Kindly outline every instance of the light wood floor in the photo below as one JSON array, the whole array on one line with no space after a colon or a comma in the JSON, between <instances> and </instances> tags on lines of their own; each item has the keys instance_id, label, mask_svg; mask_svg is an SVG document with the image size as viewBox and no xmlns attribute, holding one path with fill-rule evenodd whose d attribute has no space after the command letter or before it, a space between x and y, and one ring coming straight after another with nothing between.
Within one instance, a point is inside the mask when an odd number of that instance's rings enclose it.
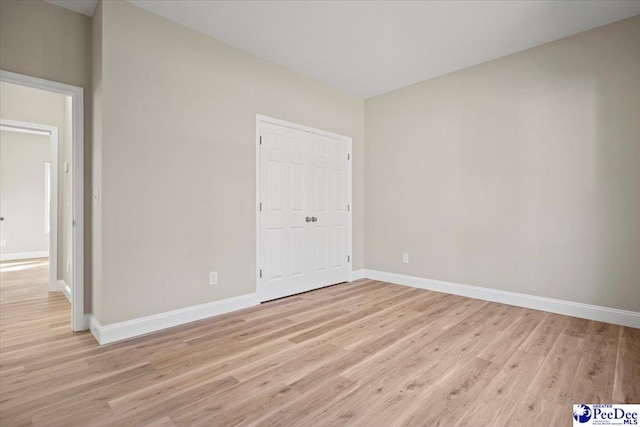
<instances>
[{"instance_id":1,"label":"light wood floor","mask_svg":"<svg viewBox=\"0 0 640 427\"><path fill-rule=\"evenodd\" d=\"M69 305L63 294L46 292L47 260L2 263L0 303L0 425L78 425L229 426L233 425L294 426L492 425L497 426L571 426L572 403L640 402L640 330L367 280L334 286L120 343L99 347L89 333L70 333Z\"/></svg>"}]
</instances>

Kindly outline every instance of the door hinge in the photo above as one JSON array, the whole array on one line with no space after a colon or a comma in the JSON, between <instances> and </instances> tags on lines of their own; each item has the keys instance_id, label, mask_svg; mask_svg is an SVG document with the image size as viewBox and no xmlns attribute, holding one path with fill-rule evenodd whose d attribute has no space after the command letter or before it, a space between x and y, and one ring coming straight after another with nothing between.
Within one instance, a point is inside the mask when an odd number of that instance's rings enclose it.
<instances>
[{"instance_id":1,"label":"door hinge","mask_svg":"<svg viewBox=\"0 0 640 427\"><path fill-rule=\"evenodd\" d=\"M350 262L350 254L348 257L348 262Z\"/></svg>"},{"instance_id":2,"label":"door hinge","mask_svg":"<svg viewBox=\"0 0 640 427\"><path fill-rule=\"evenodd\" d=\"M260 278L262 278L262 270L260 270L260 272L259 275L260 273Z\"/></svg>"},{"instance_id":3,"label":"door hinge","mask_svg":"<svg viewBox=\"0 0 640 427\"><path fill-rule=\"evenodd\" d=\"M347 160L350 160L350 154L347 155Z\"/></svg>"},{"instance_id":4,"label":"door hinge","mask_svg":"<svg viewBox=\"0 0 640 427\"><path fill-rule=\"evenodd\" d=\"M259 206L259 210L262 211L262 204L260 201Z\"/></svg>"},{"instance_id":5,"label":"door hinge","mask_svg":"<svg viewBox=\"0 0 640 427\"><path fill-rule=\"evenodd\" d=\"M350 211L350 204L348 204L348 211Z\"/></svg>"},{"instance_id":6,"label":"door hinge","mask_svg":"<svg viewBox=\"0 0 640 427\"><path fill-rule=\"evenodd\" d=\"M262 145L262 135L261 137L260 135L259 140L260 145Z\"/></svg>"}]
</instances>

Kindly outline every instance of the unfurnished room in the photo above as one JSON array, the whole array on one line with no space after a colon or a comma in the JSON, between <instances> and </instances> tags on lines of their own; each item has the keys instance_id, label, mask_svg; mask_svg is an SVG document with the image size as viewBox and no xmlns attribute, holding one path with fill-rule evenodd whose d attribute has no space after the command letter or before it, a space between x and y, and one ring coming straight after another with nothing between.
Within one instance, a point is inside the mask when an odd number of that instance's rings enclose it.
<instances>
[{"instance_id":1,"label":"unfurnished room","mask_svg":"<svg viewBox=\"0 0 640 427\"><path fill-rule=\"evenodd\" d=\"M249 1L241 0L0 0L0 426L375 426L637 426L640 418L640 0Z\"/></svg>"}]
</instances>

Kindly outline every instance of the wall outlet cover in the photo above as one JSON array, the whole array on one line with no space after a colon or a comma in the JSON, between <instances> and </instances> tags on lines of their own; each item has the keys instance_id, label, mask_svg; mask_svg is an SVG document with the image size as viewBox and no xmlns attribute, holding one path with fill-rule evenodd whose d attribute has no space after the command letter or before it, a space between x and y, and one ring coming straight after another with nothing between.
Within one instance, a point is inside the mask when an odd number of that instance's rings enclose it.
<instances>
[{"instance_id":1,"label":"wall outlet cover","mask_svg":"<svg viewBox=\"0 0 640 427\"><path fill-rule=\"evenodd\" d=\"M210 286L217 285L218 281L218 272L210 272L209 275L209 284Z\"/></svg>"}]
</instances>

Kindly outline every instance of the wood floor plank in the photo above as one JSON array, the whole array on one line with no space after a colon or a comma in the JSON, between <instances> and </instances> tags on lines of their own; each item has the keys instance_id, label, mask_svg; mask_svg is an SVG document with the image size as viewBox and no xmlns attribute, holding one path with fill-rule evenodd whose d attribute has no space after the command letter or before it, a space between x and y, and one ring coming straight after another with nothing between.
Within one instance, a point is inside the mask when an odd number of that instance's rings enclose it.
<instances>
[{"instance_id":1,"label":"wood floor plank","mask_svg":"<svg viewBox=\"0 0 640 427\"><path fill-rule=\"evenodd\" d=\"M447 382L424 390L418 395L416 400L422 402L429 402L429 405L413 405L415 410L406 411L411 414L406 418L400 416L393 420L392 425L414 426L449 425L455 425L461 413L465 412L473 404L479 393L490 381L500 368L496 364L479 358L473 358L462 369L458 369L454 374L449 377Z\"/></svg>"},{"instance_id":2,"label":"wood floor plank","mask_svg":"<svg viewBox=\"0 0 640 427\"><path fill-rule=\"evenodd\" d=\"M512 355L532 333L544 317L544 313L521 309L516 309L512 312L518 316L509 324L503 329L497 330L497 338L487 347L479 352L478 357L501 365L507 361Z\"/></svg>"},{"instance_id":3,"label":"wood floor plank","mask_svg":"<svg viewBox=\"0 0 640 427\"><path fill-rule=\"evenodd\" d=\"M365 342L362 341L357 345L353 347L345 354L316 369L303 378L289 384L302 393L306 392L319 386L326 379L336 375L343 374L348 368L365 363L373 358L378 353L396 344L407 336L418 332L428 323L425 319L413 318L403 324L402 330L404 334L400 334L396 331L390 331L372 340Z\"/></svg>"},{"instance_id":4,"label":"wood floor plank","mask_svg":"<svg viewBox=\"0 0 640 427\"><path fill-rule=\"evenodd\" d=\"M581 402L596 402L613 401L615 373L620 337L619 326L596 322L591 322L591 326L595 329L594 333L586 334L584 345L580 353L580 360L576 367L576 375L571 388L574 392L570 398L579 398Z\"/></svg>"},{"instance_id":5,"label":"wood floor plank","mask_svg":"<svg viewBox=\"0 0 640 427\"><path fill-rule=\"evenodd\" d=\"M546 399L541 399L536 395L524 395L522 399L517 403L513 411L513 415L508 419L505 425L514 426L571 426L573 421L571 417L573 407L552 402Z\"/></svg>"},{"instance_id":6,"label":"wood floor plank","mask_svg":"<svg viewBox=\"0 0 640 427\"><path fill-rule=\"evenodd\" d=\"M164 416L145 425L144 427L175 427L175 425L171 420L169 417Z\"/></svg>"},{"instance_id":7,"label":"wood floor plank","mask_svg":"<svg viewBox=\"0 0 640 427\"><path fill-rule=\"evenodd\" d=\"M70 332L70 304L60 292L47 292L48 260L36 259L0 263L0 426L101 426L124 425L157 427L257 425L264 426L297 426L448 425L471 426L570 425L571 403L640 403L640 330L365 279L336 285L101 347L88 332Z\"/></svg>"},{"instance_id":8,"label":"wood floor plank","mask_svg":"<svg viewBox=\"0 0 640 427\"><path fill-rule=\"evenodd\" d=\"M569 321L569 317L551 313L546 313L543 320L541 321L533 332L522 345L525 351L535 354L546 356L553 346L557 338L567 325Z\"/></svg>"},{"instance_id":9,"label":"wood floor plank","mask_svg":"<svg viewBox=\"0 0 640 427\"><path fill-rule=\"evenodd\" d=\"M357 384L340 376L332 376L319 387L316 388L299 401L294 401L274 411L268 412L255 424L259 426L270 427L281 427L313 425L318 413L324 408L333 406L333 402L341 400L344 396L357 387Z\"/></svg>"},{"instance_id":10,"label":"wood floor plank","mask_svg":"<svg viewBox=\"0 0 640 427\"><path fill-rule=\"evenodd\" d=\"M542 398L551 402L568 405L572 403L571 401L572 396L569 392L576 376L576 367L579 362L581 354L584 349L584 343L585 339L561 334L556 340L545 360L543 366L533 380L528 390L529 394L542 396Z\"/></svg>"},{"instance_id":11,"label":"wood floor plank","mask_svg":"<svg viewBox=\"0 0 640 427\"><path fill-rule=\"evenodd\" d=\"M640 329L622 327L621 329L617 360L613 398L616 402L625 403L636 403L640 402Z\"/></svg>"},{"instance_id":12,"label":"wood floor plank","mask_svg":"<svg viewBox=\"0 0 640 427\"><path fill-rule=\"evenodd\" d=\"M466 426L491 425L506 426L513 413L515 405L521 400L523 391L529 387L531 380L542 366L545 358L538 355L516 350L500 368L496 374L466 411L457 421L457 426Z\"/></svg>"}]
</instances>

